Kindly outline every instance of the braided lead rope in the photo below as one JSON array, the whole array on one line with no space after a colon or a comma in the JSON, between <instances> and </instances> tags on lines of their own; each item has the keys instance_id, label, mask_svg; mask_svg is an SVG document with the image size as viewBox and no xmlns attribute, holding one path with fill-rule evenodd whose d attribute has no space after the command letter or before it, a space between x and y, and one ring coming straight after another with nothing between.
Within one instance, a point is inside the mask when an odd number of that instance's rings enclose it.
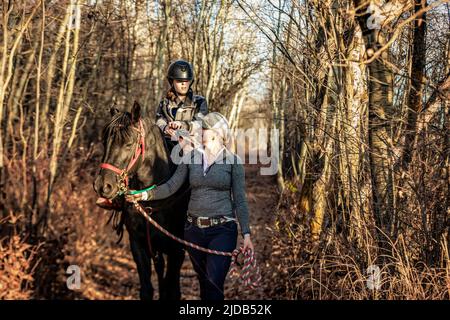
<instances>
[{"instance_id":1,"label":"braided lead rope","mask_svg":"<svg viewBox=\"0 0 450 320\"><path fill-rule=\"evenodd\" d=\"M253 289L257 288L261 279L261 275L259 267L257 265L253 252L249 249L244 252L243 246L231 252L220 251L204 248L180 238L172 234L161 226L147 214L147 213L137 201L132 202L138 211L142 215L154 226L163 233L172 239L180 243L200 251L212 254L232 257L230 273L232 277L237 276L242 284L247 287ZM244 255L244 263L241 272L239 272L237 259L240 253Z\"/></svg>"},{"instance_id":2,"label":"braided lead rope","mask_svg":"<svg viewBox=\"0 0 450 320\"><path fill-rule=\"evenodd\" d=\"M254 253L249 249L244 252L244 248L240 246L240 248L233 251L230 273L232 277L237 277L243 285L251 289L255 289L258 287L262 277L260 271L260 269L256 262L256 258L254 257ZM244 254L244 259L242 268L239 273L237 259L240 253Z\"/></svg>"},{"instance_id":3,"label":"braided lead rope","mask_svg":"<svg viewBox=\"0 0 450 320\"><path fill-rule=\"evenodd\" d=\"M187 246L191 247L200 251L202 251L207 253L225 256L232 256L232 252L227 252L214 250L201 247L197 245L175 236L169 232L161 226L147 214L147 212L141 207L139 203L135 201L136 202L133 202L136 209L153 225L159 230L166 235L172 239Z\"/></svg>"}]
</instances>

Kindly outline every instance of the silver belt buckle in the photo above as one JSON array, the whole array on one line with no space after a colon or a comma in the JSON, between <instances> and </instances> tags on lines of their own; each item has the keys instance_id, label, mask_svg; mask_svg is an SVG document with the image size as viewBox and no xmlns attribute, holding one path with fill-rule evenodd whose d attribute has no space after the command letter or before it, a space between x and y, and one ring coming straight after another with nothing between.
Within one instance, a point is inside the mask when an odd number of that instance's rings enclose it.
<instances>
[{"instance_id":1,"label":"silver belt buckle","mask_svg":"<svg viewBox=\"0 0 450 320\"><path fill-rule=\"evenodd\" d=\"M207 217L198 217L196 218L197 222L197 226L201 228L206 228L210 226L211 225L203 225L201 224L201 220L207 220L208 222L209 218Z\"/></svg>"}]
</instances>

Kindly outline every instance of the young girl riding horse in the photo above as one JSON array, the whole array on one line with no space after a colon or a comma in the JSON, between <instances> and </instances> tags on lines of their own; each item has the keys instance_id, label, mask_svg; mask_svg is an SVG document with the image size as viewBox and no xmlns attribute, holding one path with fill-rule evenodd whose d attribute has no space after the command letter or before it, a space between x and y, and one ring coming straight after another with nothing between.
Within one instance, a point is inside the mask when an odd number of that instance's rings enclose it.
<instances>
[{"instance_id":1,"label":"young girl riding horse","mask_svg":"<svg viewBox=\"0 0 450 320\"><path fill-rule=\"evenodd\" d=\"M191 64L183 60L177 60L170 64L167 73L167 77L170 87L165 97L160 102L156 112L156 123L163 133L170 151L177 142L175 135L176 129L183 129L192 135L196 129L201 129L196 127L196 122L208 113L208 109L206 99L199 95L195 95L191 87L194 81L194 72Z\"/></svg>"}]
</instances>

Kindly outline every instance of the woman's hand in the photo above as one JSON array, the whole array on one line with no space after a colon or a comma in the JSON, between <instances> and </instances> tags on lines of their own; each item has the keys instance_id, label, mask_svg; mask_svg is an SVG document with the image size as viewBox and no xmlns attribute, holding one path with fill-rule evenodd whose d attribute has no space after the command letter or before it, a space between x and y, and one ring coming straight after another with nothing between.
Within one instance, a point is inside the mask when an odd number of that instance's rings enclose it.
<instances>
[{"instance_id":1,"label":"woman's hand","mask_svg":"<svg viewBox=\"0 0 450 320\"><path fill-rule=\"evenodd\" d=\"M244 246L243 248L245 253L247 250L251 250L251 252L254 252L254 247L250 237L250 234L245 234L244 237Z\"/></svg>"},{"instance_id":2,"label":"woman's hand","mask_svg":"<svg viewBox=\"0 0 450 320\"><path fill-rule=\"evenodd\" d=\"M191 143L185 139L181 136L178 139L179 144L180 146L183 150L184 154L185 154L189 152L193 149Z\"/></svg>"},{"instance_id":3,"label":"woman's hand","mask_svg":"<svg viewBox=\"0 0 450 320\"><path fill-rule=\"evenodd\" d=\"M139 201L143 201L147 200L148 196L148 195L146 191L135 194L126 194L125 197L126 201L131 202ZM136 190L134 190L129 190L129 192L132 192Z\"/></svg>"}]
</instances>

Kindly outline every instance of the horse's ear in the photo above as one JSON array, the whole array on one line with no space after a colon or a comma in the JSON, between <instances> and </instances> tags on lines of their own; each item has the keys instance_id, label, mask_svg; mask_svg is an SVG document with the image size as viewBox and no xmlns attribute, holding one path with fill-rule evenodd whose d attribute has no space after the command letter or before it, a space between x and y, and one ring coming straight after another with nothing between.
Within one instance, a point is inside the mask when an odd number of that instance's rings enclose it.
<instances>
[{"instance_id":1,"label":"horse's ear","mask_svg":"<svg viewBox=\"0 0 450 320\"><path fill-rule=\"evenodd\" d=\"M119 110L113 105L112 107L111 105L110 112L111 116L113 116L119 112Z\"/></svg>"},{"instance_id":2,"label":"horse's ear","mask_svg":"<svg viewBox=\"0 0 450 320\"><path fill-rule=\"evenodd\" d=\"M140 104L136 101L134 101L134 104L131 110L132 122L132 123L136 123L140 119L141 115L141 108Z\"/></svg>"}]
</instances>

